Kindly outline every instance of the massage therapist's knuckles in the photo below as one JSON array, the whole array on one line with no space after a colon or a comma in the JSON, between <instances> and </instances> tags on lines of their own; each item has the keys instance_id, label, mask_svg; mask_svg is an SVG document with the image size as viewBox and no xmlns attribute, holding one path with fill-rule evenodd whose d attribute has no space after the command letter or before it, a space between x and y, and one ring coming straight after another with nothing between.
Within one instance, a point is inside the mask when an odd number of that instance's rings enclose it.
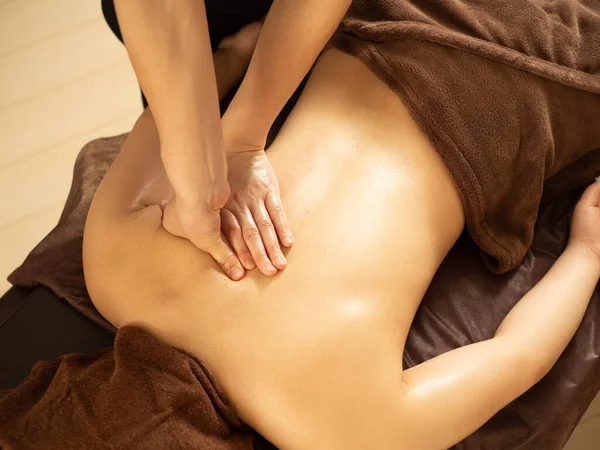
<instances>
[{"instance_id":1,"label":"massage therapist's knuckles","mask_svg":"<svg viewBox=\"0 0 600 450\"><path fill-rule=\"evenodd\" d=\"M219 265L226 270L227 274L228 273L230 269L237 266L237 262L236 257L232 254L234 253L227 253L224 255L217 256L218 259L216 260Z\"/></svg>"},{"instance_id":2,"label":"massage therapist's knuckles","mask_svg":"<svg viewBox=\"0 0 600 450\"><path fill-rule=\"evenodd\" d=\"M229 202L234 204L239 207L239 206L244 204L245 202L245 198L247 194L244 191L236 189L232 189L232 192L230 197Z\"/></svg>"},{"instance_id":3,"label":"massage therapist's knuckles","mask_svg":"<svg viewBox=\"0 0 600 450\"><path fill-rule=\"evenodd\" d=\"M220 233L217 233L208 237L205 242L206 250L220 266L230 268L239 264L236 256L222 239Z\"/></svg>"},{"instance_id":4,"label":"massage therapist's knuckles","mask_svg":"<svg viewBox=\"0 0 600 450\"><path fill-rule=\"evenodd\" d=\"M273 216L281 217L281 219L284 215L283 207L279 204L277 204L275 205L270 207L270 214Z\"/></svg>"},{"instance_id":5,"label":"massage therapist's knuckles","mask_svg":"<svg viewBox=\"0 0 600 450\"><path fill-rule=\"evenodd\" d=\"M243 231L243 236L247 243L255 240L260 239L260 234L259 229L253 226L247 226Z\"/></svg>"},{"instance_id":6,"label":"massage therapist's knuckles","mask_svg":"<svg viewBox=\"0 0 600 450\"><path fill-rule=\"evenodd\" d=\"M251 253L243 239L240 232L239 234L235 236L227 237L238 259L244 267L245 269L250 270L254 269L256 266L254 259Z\"/></svg>"},{"instance_id":7,"label":"massage therapist's knuckles","mask_svg":"<svg viewBox=\"0 0 600 450\"><path fill-rule=\"evenodd\" d=\"M269 233L271 233L274 229L274 227L271 221L267 219L260 219L257 224L258 228L264 232Z\"/></svg>"},{"instance_id":8,"label":"massage therapist's knuckles","mask_svg":"<svg viewBox=\"0 0 600 450\"><path fill-rule=\"evenodd\" d=\"M275 217L274 222L276 222L276 226L278 233L282 239L284 237L291 238L291 231L289 226L284 215L277 217Z\"/></svg>"},{"instance_id":9,"label":"massage therapist's knuckles","mask_svg":"<svg viewBox=\"0 0 600 450\"><path fill-rule=\"evenodd\" d=\"M281 225L282 233L286 236L291 239L291 229L288 224L288 223L284 221Z\"/></svg>"},{"instance_id":10,"label":"massage therapist's knuckles","mask_svg":"<svg viewBox=\"0 0 600 450\"><path fill-rule=\"evenodd\" d=\"M253 260L252 255L249 249L244 245L245 246L240 246L240 248L235 250L240 260L246 261L247 263L252 264Z\"/></svg>"},{"instance_id":11,"label":"massage therapist's knuckles","mask_svg":"<svg viewBox=\"0 0 600 450\"><path fill-rule=\"evenodd\" d=\"M241 265L240 265L236 256L232 252L218 262L223 272L231 279L235 281L241 280L244 276L245 272Z\"/></svg>"}]
</instances>

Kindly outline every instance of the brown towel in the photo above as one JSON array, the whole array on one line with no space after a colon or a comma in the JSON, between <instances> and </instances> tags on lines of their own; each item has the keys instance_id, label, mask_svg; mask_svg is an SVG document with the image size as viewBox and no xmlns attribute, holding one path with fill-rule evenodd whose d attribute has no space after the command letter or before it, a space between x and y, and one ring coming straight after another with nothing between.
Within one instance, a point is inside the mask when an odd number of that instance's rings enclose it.
<instances>
[{"instance_id":1,"label":"brown towel","mask_svg":"<svg viewBox=\"0 0 600 450\"><path fill-rule=\"evenodd\" d=\"M253 446L253 431L241 423L202 362L177 349L164 345L140 329L133 327L123 327L117 334L114 347L95 354L75 354L63 356L57 362L41 362L34 367L30 375L16 390L0 392L0 447L7 450L72 449L160 449L251 450Z\"/></svg>"},{"instance_id":2,"label":"brown towel","mask_svg":"<svg viewBox=\"0 0 600 450\"><path fill-rule=\"evenodd\" d=\"M490 257L487 262L492 270L502 273L518 266L530 246L545 179L590 150L600 147L600 2L581 0L522 0L499 2L484 0L355 0L332 43L341 49L357 56L398 94L450 169L461 192L469 231L481 250Z\"/></svg>"}]
</instances>

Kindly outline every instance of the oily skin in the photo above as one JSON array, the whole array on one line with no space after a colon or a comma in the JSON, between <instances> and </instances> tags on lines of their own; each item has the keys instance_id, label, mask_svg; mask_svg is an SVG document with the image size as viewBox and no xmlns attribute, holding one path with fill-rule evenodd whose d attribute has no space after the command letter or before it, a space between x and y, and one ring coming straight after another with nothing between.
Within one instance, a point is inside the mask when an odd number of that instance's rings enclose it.
<instances>
[{"instance_id":1,"label":"oily skin","mask_svg":"<svg viewBox=\"0 0 600 450\"><path fill-rule=\"evenodd\" d=\"M464 227L464 210L450 174L395 94L356 59L332 49L321 57L299 101L267 155L277 175L290 226L294 229L294 248L286 252L288 269L270 278L252 269L240 283L229 280L210 257L184 239L174 237L163 229L161 203L173 193L160 162L157 130L149 111L140 117L122 151L101 184L89 214L84 237L84 266L87 286L96 307L114 326L138 325L170 345L182 348L204 360L241 418L281 449L443 449L460 441L539 380L550 369L577 329L600 273L600 264L582 244L570 245L548 275L509 313L493 339L457 349L405 371L402 366L403 347L414 315L435 272ZM590 231L596 222L590 219L583 236L590 242L600 242ZM586 208L598 214L599 187Z\"/></svg>"},{"instance_id":2,"label":"oily skin","mask_svg":"<svg viewBox=\"0 0 600 450\"><path fill-rule=\"evenodd\" d=\"M140 118L120 156L99 190L87 224L85 253L86 281L97 308L115 325L136 324L206 360L236 406L241 417L260 430L270 421L256 411L286 417L296 429L301 422L307 436L322 422L346 428L366 417L344 417L325 405L334 405L347 396L347 388L380 367L378 378L400 381L402 345L417 307L435 271L463 228L463 208L449 173L396 96L355 59L333 50L322 57L303 95L268 154L280 182L281 194L297 246L286 254L288 269L270 279L253 270L240 283L231 282L217 270L212 260L184 240L169 235L161 227L161 210L158 206L171 192L158 159L158 135L149 113ZM344 385L324 396L317 391L320 384L339 384L331 378L342 369L354 375ZM292 397L307 399L297 403L298 412L277 413ZM269 396L262 393L277 378L289 386ZM377 397L386 397L397 385L386 381ZM303 418L307 410L323 410L323 417ZM356 404L377 402L370 396L364 398L357 394ZM370 349L380 348L376 361ZM139 177L132 176L132 166L139 170ZM332 366L325 371L324 361Z\"/></svg>"}]
</instances>

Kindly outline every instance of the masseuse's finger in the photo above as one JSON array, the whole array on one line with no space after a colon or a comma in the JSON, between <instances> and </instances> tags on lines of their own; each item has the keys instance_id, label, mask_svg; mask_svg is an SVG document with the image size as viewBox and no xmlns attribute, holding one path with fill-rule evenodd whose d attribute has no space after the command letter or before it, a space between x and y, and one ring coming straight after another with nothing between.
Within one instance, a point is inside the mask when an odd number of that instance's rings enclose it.
<instances>
[{"instance_id":1,"label":"masseuse's finger","mask_svg":"<svg viewBox=\"0 0 600 450\"><path fill-rule=\"evenodd\" d=\"M234 213L239 221L242 228L242 233L245 241L250 251L257 266L262 273L268 276L276 275L277 270L268 257L258 228L251 213L247 208L246 210L234 211Z\"/></svg>"},{"instance_id":2,"label":"masseuse's finger","mask_svg":"<svg viewBox=\"0 0 600 450\"><path fill-rule=\"evenodd\" d=\"M290 248L293 244L293 238L281 200L276 192L270 191L265 200L265 205L275 228L280 241L284 246Z\"/></svg>"},{"instance_id":3,"label":"masseuse's finger","mask_svg":"<svg viewBox=\"0 0 600 450\"><path fill-rule=\"evenodd\" d=\"M270 217L265 207L262 203L254 207L251 211L253 215L255 222L258 226L262 240L267 251L269 257L277 269L282 270L286 267L287 262L281 250L275 229Z\"/></svg>"},{"instance_id":4,"label":"masseuse's finger","mask_svg":"<svg viewBox=\"0 0 600 450\"><path fill-rule=\"evenodd\" d=\"M244 271L237 257L232 250L223 240L219 235L219 237L210 248L208 252L219 265L224 273L229 276L232 280L237 281L244 277Z\"/></svg>"},{"instance_id":5,"label":"masseuse's finger","mask_svg":"<svg viewBox=\"0 0 600 450\"><path fill-rule=\"evenodd\" d=\"M210 254L219 265L225 274L234 281L240 280L244 275L244 270L240 262L236 256L223 240L220 235L219 215L216 211L214 236L205 234L199 235L193 232L185 232L177 215L176 204L176 199L172 199L166 203L161 203L161 208L163 211L163 227L171 234L188 239L198 248Z\"/></svg>"},{"instance_id":6,"label":"masseuse's finger","mask_svg":"<svg viewBox=\"0 0 600 450\"><path fill-rule=\"evenodd\" d=\"M239 259L245 268L245 269L250 270L254 269L256 265L248 247L244 240L241 227L237 219L233 213L227 209L223 208L221 211L221 228L223 233L237 255Z\"/></svg>"}]
</instances>

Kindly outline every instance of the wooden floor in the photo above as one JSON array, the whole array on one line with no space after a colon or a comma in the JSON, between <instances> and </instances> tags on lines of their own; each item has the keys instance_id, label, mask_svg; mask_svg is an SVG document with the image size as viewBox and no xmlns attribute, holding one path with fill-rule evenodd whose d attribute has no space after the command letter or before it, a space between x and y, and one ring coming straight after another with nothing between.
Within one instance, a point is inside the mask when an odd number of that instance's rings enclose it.
<instances>
[{"instance_id":1,"label":"wooden floor","mask_svg":"<svg viewBox=\"0 0 600 450\"><path fill-rule=\"evenodd\" d=\"M73 164L78 151L87 142L97 137L112 135L129 130L142 109L136 79L123 48L103 20L99 0L0 0L0 294L9 288L6 277L10 271L19 265L30 250L56 223L70 187Z\"/></svg>"},{"instance_id":2,"label":"wooden floor","mask_svg":"<svg viewBox=\"0 0 600 450\"><path fill-rule=\"evenodd\" d=\"M81 147L94 138L113 135L129 130L142 109L135 77L123 48L109 30L102 17L99 0L0 0L0 264L0 294L10 287L5 279L9 272L20 264L27 254L56 224L70 185L74 160ZM598 397L580 424L568 446L568 450L600 450L600 397Z\"/></svg>"}]
</instances>

